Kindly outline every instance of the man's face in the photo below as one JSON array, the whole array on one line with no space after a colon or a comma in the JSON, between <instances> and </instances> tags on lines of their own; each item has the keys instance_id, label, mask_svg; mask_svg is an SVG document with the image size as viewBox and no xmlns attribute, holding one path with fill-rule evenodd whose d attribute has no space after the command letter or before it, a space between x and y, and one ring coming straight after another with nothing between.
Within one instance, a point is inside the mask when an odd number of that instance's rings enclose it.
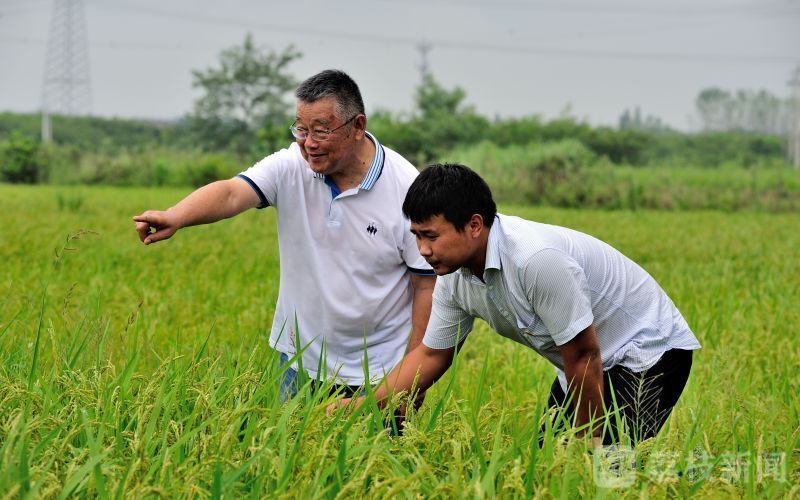
<instances>
[{"instance_id":1,"label":"man's face","mask_svg":"<svg viewBox=\"0 0 800 500\"><path fill-rule=\"evenodd\" d=\"M411 231L416 237L417 245L421 255L431 266L437 275L446 275L468 265L473 259L477 247L477 243L471 232L469 223L460 231L441 215L436 215L420 223L411 222Z\"/></svg>"},{"instance_id":2,"label":"man's face","mask_svg":"<svg viewBox=\"0 0 800 500\"><path fill-rule=\"evenodd\" d=\"M360 127L362 120L355 120L349 123L345 124L351 117L341 117L336 114L336 103L334 97L327 97L310 103L299 101L296 108L296 119L295 126L306 133L306 139L296 139L300 147L302 155L314 172L327 175L339 172L355 161L357 141L364 137L364 131ZM334 130L326 141L320 142L312 137L315 131L320 132Z\"/></svg>"}]
</instances>

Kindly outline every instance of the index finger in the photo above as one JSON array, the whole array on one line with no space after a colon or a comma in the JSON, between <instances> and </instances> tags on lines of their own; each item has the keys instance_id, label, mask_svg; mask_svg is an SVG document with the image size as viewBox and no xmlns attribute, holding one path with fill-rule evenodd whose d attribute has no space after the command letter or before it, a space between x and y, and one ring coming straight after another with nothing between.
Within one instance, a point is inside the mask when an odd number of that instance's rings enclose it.
<instances>
[{"instance_id":1,"label":"index finger","mask_svg":"<svg viewBox=\"0 0 800 500\"><path fill-rule=\"evenodd\" d=\"M144 213L132 217L133 221L138 222L143 222L148 223L157 222L158 217L154 214L149 212L144 212Z\"/></svg>"}]
</instances>

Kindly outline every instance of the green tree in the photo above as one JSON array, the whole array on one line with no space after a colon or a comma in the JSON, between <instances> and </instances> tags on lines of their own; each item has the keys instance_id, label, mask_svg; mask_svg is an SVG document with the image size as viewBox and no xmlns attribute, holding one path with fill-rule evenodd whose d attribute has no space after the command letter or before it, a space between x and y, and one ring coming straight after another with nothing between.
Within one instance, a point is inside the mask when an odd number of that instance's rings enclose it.
<instances>
[{"instance_id":1,"label":"green tree","mask_svg":"<svg viewBox=\"0 0 800 500\"><path fill-rule=\"evenodd\" d=\"M453 115L464 112L471 112L473 108L463 104L466 97L466 93L461 87L456 87L452 90L447 90L438 82L434 78L431 73L426 73L422 83L416 90L416 104L421 119L436 119L443 115Z\"/></svg>"},{"instance_id":2,"label":"green tree","mask_svg":"<svg viewBox=\"0 0 800 500\"><path fill-rule=\"evenodd\" d=\"M658 117L654 115L648 115L643 117L640 109L637 105L632 112L626 108L619 119L618 129L621 131L628 130L638 130L655 132L666 131L669 127Z\"/></svg>"},{"instance_id":3,"label":"green tree","mask_svg":"<svg viewBox=\"0 0 800 500\"><path fill-rule=\"evenodd\" d=\"M189 118L190 128L201 142L204 149L232 149L240 153L245 153L252 148L256 140L268 141L279 125L287 122L290 106L285 96L299 84L288 71L288 66L302 54L291 45L279 52L262 49L255 45L251 34L247 34L242 46L236 46L223 50L219 57L219 66L202 70L193 70L193 87L201 89L204 94L195 102L193 114ZM265 129L269 132L258 137L260 129Z\"/></svg>"},{"instance_id":4,"label":"green tree","mask_svg":"<svg viewBox=\"0 0 800 500\"><path fill-rule=\"evenodd\" d=\"M695 102L697 110L702 121L704 130L726 130L731 127L732 99L729 92L716 87L703 89L698 95Z\"/></svg>"},{"instance_id":5,"label":"green tree","mask_svg":"<svg viewBox=\"0 0 800 500\"><path fill-rule=\"evenodd\" d=\"M696 107L705 131L739 131L781 135L786 133L789 129L789 100L782 99L765 90L756 91L739 89L735 92L729 92L719 88L714 87L701 90L696 99Z\"/></svg>"},{"instance_id":6,"label":"green tree","mask_svg":"<svg viewBox=\"0 0 800 500\"><path fill-rule=\"evenodd\" d=\"M474 107L464 103L466 96L465 91L459 87L449 90L445 88L428 73L416 92L416 101L417 113L412 123L419 131L421 160L428 161L437 156L437 152L451 149L458 144L472 143L481 140L490 126L489 121L475 111Z\"/></svg>"}]
</instances>

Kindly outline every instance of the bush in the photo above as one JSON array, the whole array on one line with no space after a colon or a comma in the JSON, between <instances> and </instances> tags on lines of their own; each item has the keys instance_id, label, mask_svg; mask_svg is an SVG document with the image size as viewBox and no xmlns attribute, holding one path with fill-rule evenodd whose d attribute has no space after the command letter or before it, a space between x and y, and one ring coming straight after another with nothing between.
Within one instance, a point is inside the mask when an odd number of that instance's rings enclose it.
<instances>
[{"instance_id":1,"label":"bush","mask_svg":"<svg viewBox=\"0 0 800 500\"><path fill-rule=\"evenodd\" d=\"M190 162L186 162L180 171L180 175L181 184L187 184L195 187L199 187L214 181L230 177L236 173L236 168L231 165L224 156L218 154L216 155L208 155Z\"/></svg>"},{"instance_id":2,"label":"bush","mask_svg":"<svg viewBox=\"0 0 800 500\"><path fill-rule=\"evenodd\" d=\"M687 210L706 209L730 211L747 210L761 210L775 212L800 210L800 172L789 168L785 163L773 162L745 167L734 162L726 162L718 168L664 166L616 166L606 158L597 156L580 142L567 140L501 148L489 142L466 148L460 148L441 158L442 161L463 163L478 172L489 184L496 200L501 203L531 204L578 208Z\"/></svg>"},{"instance_id":3,"label":"bush","mask_svg":"<svg viewBox=\"0 0 800 500\"><path fill-rule=\"evenodd\" d=\"M40 153L40 144L29 138L24 137L17 133L12 133L7 140L0 144L0 180L11 183L23 183L32 184L46 180L45 164Z\"/></svg>"},{"instance_id":4,"label":"bush","mask_svg":"<svg viewBox=\"0 0 800 500\"><path fill-rule=\"evenodd\" d=\"M458 149L443 157L444 161L463 163L477 172L487 181L497 199L504 202L542 204L549 204L557 206L574 206L585 196L584 169L598 161L596 156L580 142L573 140L566 140L558 142L539 143L501 148L491 143L485 142L473 147Z\"/></svg>"}]
</instances>

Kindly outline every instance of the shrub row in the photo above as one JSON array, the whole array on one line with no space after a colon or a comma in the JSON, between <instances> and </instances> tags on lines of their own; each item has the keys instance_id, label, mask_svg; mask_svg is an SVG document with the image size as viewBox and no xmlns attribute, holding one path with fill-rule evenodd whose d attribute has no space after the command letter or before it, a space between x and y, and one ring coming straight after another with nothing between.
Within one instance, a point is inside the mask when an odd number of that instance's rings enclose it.
<instances>
[{"instance_id":1,"label":"shrub row","mask_svg":"<svg viewBox=\"0 0 800 500\"><path fill-rule=\"evenodd\" d=\"M95 152L86 152L71 146L46 146L18 134L13 134L5 141L0 142L0 181L12 183L95 184L122 186L200 186L218 179L231 177L242 170L244 163L232 154L220 153L205 153L197 151L184 151L162 148L152 148L139 151L123 149L115 153Z\"/></svg>"},{"instance_id":2,"label":"shrub row","mask_svg":"<svg viewBox=\"0 0 800 500\"><path fill-rule=\"evenodd\" d=\"M792 211L800 209L800 171L790 169L782 161L766 160L746 168L731 162L716 168L668 165L642 167L618 166L576 139L501 147L488 141L467 147L458 147L440 156L440 160L466 164L480 173L489 182L499 202L582 208L635 209L643 208L672 210L697 209ZM96 184L123 186L200 186L215 180L233 176L253 162L231 154L176 150L156 147L139 151L125 149L116 153L84 152L75 147L57 146L42 147L38 142L13 133L6 141L0 142L0 181L13 183Z\"/></svg>"},{"instance_id":3,"label":"shrub row","mask_svg":"<svg viewBox=\"0 0 800 500\"><path fill-rule=\"evenodd\" d=\"M441 161L462 163L474 169L486 179L499 202L579 208L686 210L691 209L714 209L730 211L749 209L780 212L800 210L800 171L790 169L784 162L768 161L747 168L731 163L715 168L660 166L636 167L615 165L606 158L595 153L578 141L567 140L555 142L503 147L488 143L456 149L440 157Z\"/></svg>"}]
</instances>

